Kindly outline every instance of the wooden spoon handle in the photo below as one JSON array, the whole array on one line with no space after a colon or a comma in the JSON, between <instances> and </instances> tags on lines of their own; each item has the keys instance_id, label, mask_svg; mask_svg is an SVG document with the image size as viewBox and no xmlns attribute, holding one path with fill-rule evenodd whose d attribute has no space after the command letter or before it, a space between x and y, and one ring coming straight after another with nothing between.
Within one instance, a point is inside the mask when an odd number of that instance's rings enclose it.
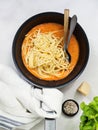
<instances>
[{"instance_id":1,"label":"wooden spoon handle","mask_svg":"<svg viewBox=\"0 0 98 130\"><path fill-rule=\"evenodd\" d=\"M64 44L66 40L67 41L68 28L69 18L69 9L64 9Z\"/></svg>"}]
</instances>

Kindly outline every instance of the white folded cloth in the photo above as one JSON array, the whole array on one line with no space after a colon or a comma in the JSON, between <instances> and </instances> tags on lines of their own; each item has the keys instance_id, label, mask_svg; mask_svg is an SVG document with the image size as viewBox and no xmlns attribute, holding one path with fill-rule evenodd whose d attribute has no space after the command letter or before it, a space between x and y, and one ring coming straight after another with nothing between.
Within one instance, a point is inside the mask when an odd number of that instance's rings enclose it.
<instances>
[{"instance_id":1,"label":"white folded cloth","mask_svg":"<svg viewBox=\"0 0 98 130\"><path fill-rule=\"evenodd\" d=\"M18 128L26 130L28 130L30 129L40 122L40 121L46 117L47 118L56 118L60 116L61 112L62 101L63 95L59 90L55 89L51 89L45 88L41 89L36 87L34 87L29 84L21 78L18 75L11 67L4 65L0 64L0 127L3 127L10 130Z\"/></svg>"}]
</instances>

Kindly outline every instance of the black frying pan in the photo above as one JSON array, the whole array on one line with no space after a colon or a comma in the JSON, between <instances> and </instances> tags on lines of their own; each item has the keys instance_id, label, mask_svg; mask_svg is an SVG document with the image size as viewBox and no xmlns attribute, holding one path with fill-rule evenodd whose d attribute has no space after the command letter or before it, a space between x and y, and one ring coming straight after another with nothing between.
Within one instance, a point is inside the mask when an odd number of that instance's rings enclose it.
<instances>
[{"instance_id":1,"label":"black frying pan","mask_svg":"<svg viewBox=\"0 0 98 130\"><path fill-rule=\"evenodd\" d=\"M59 13L55 12L45 12L47 13L42 13L34 16L30 18L25 22L24 22L18 30L15 36L13 43L12 50L12 54L15 65L19 71L20 73L26 81L35 86L42 88L60 88L66 86L73 81L79 77L79 76L83 71L86 66L87 62L88 62L89 54L89 45L87 37L84 31L81 26L77 23L74 33L78 41L79 45L80 52L79 55L79 59L75 67L71 73L65 78L57 81L45 81L37 78L28 71L24 65L22 60L21 53L21 49L22 43L24 39L26 34L35 26L39 24L50 22L53 22L58 23L63 25L64 23L64 14ZM55 119L46 119L45 122L45 130L55 130L56 128L55 123ZM72 18L69 18L69 22L70 20Z\"/></svg>"},{"instance_id":2,"label":"black frying pan","mask_svg":"<svg viewBox=\"0 0 98 130\"><path fill-rule=\"evenodd\" d=\"M39 24L50 22L53 22L58 23L63 25L64 23L64 14L59 13L55 12L45 12L47 13L43 13L33 16L30 18L25 22L24 22L18 30L16 34L13 42L12 51L13 58L15 65L26 81L27 81L31 84L38 87L45 88L60 88L66 86L73 81L79 77L79 76L86 66L88 60L89 54L89 45L87 37L84 31L81 26L77 23L74 33L78 41L79 45L80 52L79 55L79 59L77 63L77 64L73 70L66 78L56 81L45 81L37 78L28 71L24 65L22 60L21 53L21 49L22 43L26 34L35 26ZM69 22L70 20L72 18L69 18Z\"/></svg>"}]
</instances>

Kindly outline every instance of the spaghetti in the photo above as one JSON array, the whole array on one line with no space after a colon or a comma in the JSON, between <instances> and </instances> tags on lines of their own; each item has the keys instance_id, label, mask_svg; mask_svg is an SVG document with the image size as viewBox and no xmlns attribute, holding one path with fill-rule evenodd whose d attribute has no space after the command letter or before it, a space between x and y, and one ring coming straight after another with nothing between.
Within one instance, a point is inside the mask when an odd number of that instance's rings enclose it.
<instances>
[{"instance_id":1,"label":"spaghetti","mask_svg":"<svg viewBox=\"0 0 98 130\"><path fill-rule=\"evenodd\" d=\"M69 65L69 63L63 50L63 48L61 44L63 41L63 37L60 38L55 36L54 33L56 33L55 31L53 32L49 32L43 33L39 30L36 30L34 34L35 35L27 35L26 34L27 40L26 44L22 46L22 50L24 51L25 59L25 61L27 65L30 69L37 69L38 72L41 76L46 77L46 75L50 75L58 77L58 76L62 75L62 73L68 69Z\"/></svg>"},{"instance_id":2,"label":"spaghetti","mask_svg":"<svg viewBox=\"0 0 98 130\"><path fill-rule=\"evenodd\" d=\"M25 66L30 73L36 77L40 79L47 80L47 81L58 80L62 79L66 77L71 73L77 62L79 55L79 48L78 43L74 35L72 35L68 49L69 52L71 56L71 62L69 63L63 50L64 42L64 26L60 24L56 23L42 23L44 24L40 24L32 28L26 35L23 41L21 51L22 59Z\"/></svg>"}]
</instances>

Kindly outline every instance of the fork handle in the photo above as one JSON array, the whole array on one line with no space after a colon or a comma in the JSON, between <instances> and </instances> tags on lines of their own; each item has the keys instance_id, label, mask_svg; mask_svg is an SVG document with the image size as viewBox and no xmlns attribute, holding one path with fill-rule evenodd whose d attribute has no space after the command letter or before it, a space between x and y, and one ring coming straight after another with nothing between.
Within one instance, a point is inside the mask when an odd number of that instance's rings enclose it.
<instances>
[{"instance_id":1,"label":"fork handle","mask_svg":"<svg viewBox=\"0 0 98 130\"><path fill-rule=\"evenodd\" d=\"M69 9L64 9L64 44L65 44L67 40L68 30L69 18Z\"/></svg>"}]
</instances>

